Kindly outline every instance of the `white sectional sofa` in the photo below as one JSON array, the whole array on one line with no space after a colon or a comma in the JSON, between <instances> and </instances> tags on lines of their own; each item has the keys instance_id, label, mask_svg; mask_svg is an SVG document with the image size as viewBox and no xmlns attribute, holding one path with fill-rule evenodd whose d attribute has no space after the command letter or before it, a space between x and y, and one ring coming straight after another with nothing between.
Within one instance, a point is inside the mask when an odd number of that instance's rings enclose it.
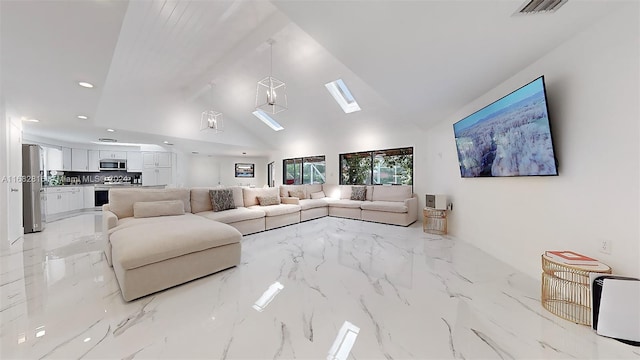
<instances>
[{"instance_id":1,"label":"white sectional sofa","mask_svg":"<svg viewBox=\"0 0 640 360\"><path fill-rule=\"evenodd\" d=\"M112 189L109 194L109 204L103 205L103 229L107 237L105 253L109 264L113 266L123 297L127 301L235 266L240 263L241 239L244 235L289 225L325 216L333 216L406 226L416 221L418 204L410 186L367 186L364 195L361 187L355 190L365 200L353 200L351 185L307 185L257 189L236 187L226 188L160 189Z\"/></svg>"},{"instance_id":2,"label":"white sectional sofa","mask_svg":"<svg viewBox=\"0 0 640 360\"><path fill-rule=\"evenodd\" d=\"M366 186L365 200L352 200L352 185L345 185L315 184L313 185L284 185L280 187L280 196L288 202L297 203L301 206L301 221L324 216L332 216L390 224L407 226L418 220L418 199L412 192L411 186L403 185L385 186L387 185ZM312 199L314 193L318 195L321 191L325 197L317 199ZM302 197L290 196L299 191Z\"/></svg>"}]
</instances>

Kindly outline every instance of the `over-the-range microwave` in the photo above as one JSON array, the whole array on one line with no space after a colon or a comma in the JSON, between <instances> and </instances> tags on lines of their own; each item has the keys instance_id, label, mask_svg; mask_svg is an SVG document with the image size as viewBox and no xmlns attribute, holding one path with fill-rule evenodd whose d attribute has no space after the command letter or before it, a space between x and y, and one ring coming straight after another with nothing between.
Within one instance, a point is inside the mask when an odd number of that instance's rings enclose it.
<instances>
[{"instance_id":1,"label":"over-the-range microwave","mask_svg":"<svg viewBox=\"0 0 640 360\"><path fill-rule=\"evenodd\" d=\"M126 164L126 160L118 160L110 159L108 160L100 160L99 166L99 170L103 171L104 170L125 170L127 169Z\"/></svg>"}]
</instances>

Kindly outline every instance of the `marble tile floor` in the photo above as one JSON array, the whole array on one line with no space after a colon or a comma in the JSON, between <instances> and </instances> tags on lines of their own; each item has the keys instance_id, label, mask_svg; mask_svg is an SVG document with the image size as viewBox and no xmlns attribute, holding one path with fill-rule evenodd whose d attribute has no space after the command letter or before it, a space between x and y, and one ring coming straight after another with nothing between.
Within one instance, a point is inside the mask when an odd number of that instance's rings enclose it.
<instances>
[{"instance_id":1,"label":"marble tile floor","mask_svg":"<svg viewBox=\"0 0 640 360\"><path fill-rule=\"evenodd\" d=\"M243 237L242 265L126 304L122 298L113 272L104 259L99 211L52 222L43 233L29 234L11 246L3 244L0 253L0 358L117 359L201 358L230 359L529 359L591 358L604 359L640 358L640 349L595 334L590 328L561 320L540 306L540 283L463 241L424 233L419 223L407 228L329 217Z\"/></svg>"}]
</instances>

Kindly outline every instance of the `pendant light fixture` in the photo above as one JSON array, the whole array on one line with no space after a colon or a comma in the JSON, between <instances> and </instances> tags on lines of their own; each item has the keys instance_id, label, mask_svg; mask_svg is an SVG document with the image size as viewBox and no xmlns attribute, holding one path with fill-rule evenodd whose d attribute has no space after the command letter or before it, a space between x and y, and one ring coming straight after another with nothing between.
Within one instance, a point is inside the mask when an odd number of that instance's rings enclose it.
<instances>
[{"instance_id":1,"label":"pendant light fixture","mask_svg":"<svg viewBox=\"0 0 640 360\"><path fill-rule=\"evenodd\" d=\"M272 76L273 60L273 44L276 42L270 38L267 42L270 46L270 71L269 75L257 83L256 96L256 110L261 110L269 114L276 114L285 110L287 110L287 103L286 84Z\"/></svg>"},{"instance_id":2,"label":"pendant light fixture","mask_svg":"<svg viewBox=\"0 0 640 360\"><path fill-rule=\"evenodd\" d=\"M213 104L214 94L213 90L214 84L212 83L210 84L211 94L211 110L206 111L202 112L201 116L200 131L206 131L214 133L219 133L224 131L223 114L214 110L213 109Z\"/></svg>"}]
</instances>

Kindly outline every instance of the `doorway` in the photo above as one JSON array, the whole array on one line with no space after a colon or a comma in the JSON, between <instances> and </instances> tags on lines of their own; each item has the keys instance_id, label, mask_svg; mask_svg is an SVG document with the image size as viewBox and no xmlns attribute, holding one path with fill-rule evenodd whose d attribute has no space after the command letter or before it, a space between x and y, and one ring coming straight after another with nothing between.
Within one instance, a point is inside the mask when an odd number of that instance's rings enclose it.
<instances>
[{"instance_id":1,"label":"doorway","mask_svg":"<svg viewBox=\"0 0 640 360\"><path fill-rule=\"evenodd\" d=\"M267 182L269 187L275 187L274 172L274 162L270 162L267 166L267 172L268 180Z\"/></svg>"}]
</instances>

